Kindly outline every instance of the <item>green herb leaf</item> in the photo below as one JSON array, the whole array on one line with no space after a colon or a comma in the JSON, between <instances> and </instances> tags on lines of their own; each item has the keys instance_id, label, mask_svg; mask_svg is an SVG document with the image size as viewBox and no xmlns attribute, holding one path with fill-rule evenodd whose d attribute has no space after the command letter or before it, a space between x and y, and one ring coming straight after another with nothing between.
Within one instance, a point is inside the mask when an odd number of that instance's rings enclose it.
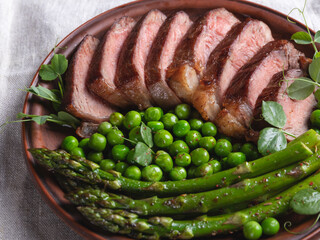
<instances>
[{"instance_id":1,"label":"green herb leaf","mask_svg":"<svg viewBox=\"0 0 320 240\"><path fill-rule=\"evenodd\" d=\"M264 156L268 155L275 152L279 151L287 147L287 142L286 138L284 134L280 129L272 128L264 128L260 133L259 139L258 142L258 149L260 153Z\"/></svg>"},{"instance_id":2,"label":"green herb leaf","mask_svg":"<svg viewBox=\"0 0 320 240\"><path fill-rule=\"evenodd\" d=\"M312 39L308 33L302 31L294 33L291 37L291 40L293 40L298 44L310 44L312 43Z\"/></svg>"},{"instance_id":3,"label":"green herb leaf","mask_svg":"<svg viewBox=\"0 0 320 240\"><path fill-rule=\"evenodd\" d=\"M312 61L312 62L309 66L309 73L311 77L315 82L319 82L320 80L320 58L317 58Z\"/></svg>"},{"instance_id":4,"label":"green herb leaf","mask_svg":"<svg viewBox=\"0 0 320 240\"><path fill-rule=\"evenodd\" d=\"M38 87L32 86L29 88L27 88L24 90L33 94L48 100L57 103L61 103L61 100L59 95L57 94L56 93L55 89L51 90L41 86L40 84Z\"/></svg>"},{"instance_id":5,"label":"green herb leaf","mask_svg":"<svg viewBox=\"0 0 320 240\"><path fill-rule=\"evenodd\" d=\"M62 75L67 69L68 65L68 61L64 55L60 54L54 54L54 55L51 61L51 65L54 71L58 74Z\"/></svg>"},{"instance_id":6,"label":"green herb leaf","mask_svg":"<svg viewBox=\"0 0 320 240\"><path fill-rule=\"evenodd\" d=\"M296 213L306 215L312 215L316 214L320 212L320 192L314 190L309 188L310 189L305 189L301 190L294 195L290 203L290 205Z\"/></svg>"},{"instance_id":7,"label":"green herb leaf","mask_svg":"<svg viewBox=\"0 0 320 240\"><path fill-rule=\"evenodd\" d=\"M283 108L279 103L272 101L266 101L268 102L263 101L262 104L262 115L265 121L272 125L273 126L280 128L283 128L286 123L287 118L283 110Z\"/></svg>"},{"instance_id":8,"label":"green herb leaf","mask_svg":"<svg viewBox=\"0 0 320 240\"><path fill-rule=\"evenodd\" d=\"M42 80L46 81L50 81L55 80L58 76L58 75L50 64L48 65L41 65L41 67L39 71L39 74Z\"/></svg>"},{"instance_id":9,"label":"green herb leaf","mask_svg":"<svg viewBox=\"0 0 320 240\"><path fill-rule=\"evenodd\" d=\"M319 58L320 56L320 52L315 52L313 59Z\"/></svg>"},{"instance_id":10,"label":"green herb leaf","mask_svg":"<svg viewBox=\"0 0 320 240\"><path fill-rule=\"evenodd\" d=\"M315 35L314 37L314 41L318 43L320 43L320 30L318 30Z\"/></svg>"},{"instance_id":11,"label":"green herb leaf","mask_svg":"<svg viewBox=\"0 0 320 240\"><path fill-rule=\"evenodd\" d=\"M301 77L302 78L298 78L288 87L287 92L288 96L292 99L299 100L303 100L305 99L312 94L315 88L314 82L310 79L309 78Z\"/></svg>"},{"instance_id":12,"label":"green herb leaf","mask_svg":"<svg viewBox=\"0 0 320 240\"><path fill-rule=\"evenodd\" d=\"M133 160L138 164L142 166L148 166L152 161L152 152L150 148L144 143L140 142L139 141L135 147L134 155L133 156Z\"/></svg>"},{"instance_id":13,"label":"green herb leaf","mask_svg":"<svg viewBox=\"0 0 320 240\"><path fill-rule=\"evenodd\" d=\"M141 136L143 140L150 148L153 147L152 132L152 130L143 122L141 123L140 132Z\"/></svg>"},{"instance_id":14,"label":"green herb leaf","mask_svg":"<svg viewBox=\"0 0 320 240\"><path fill-rule=\"evenodd\" d=\"M33 120L31 121L33 121L40 125L44 124L47 120L51 118L50 116L45 115L43 116L38 116L30 118Z\"/></svg>"},{"instance_id":15,"label":"green herb leaf","mask_svg":"<svg viewBox=\"0 0 320 240\"><path fill-rule=\"evenodd\" d=\"M76 129L80 124L80 121L76 118L70 114L66 112L62 111L59 111L57 115L53 114L50 114L51 119L49 120L52 122L54 122L60 125L67 125L72 127Z\"/></svg>"}]
</instances>

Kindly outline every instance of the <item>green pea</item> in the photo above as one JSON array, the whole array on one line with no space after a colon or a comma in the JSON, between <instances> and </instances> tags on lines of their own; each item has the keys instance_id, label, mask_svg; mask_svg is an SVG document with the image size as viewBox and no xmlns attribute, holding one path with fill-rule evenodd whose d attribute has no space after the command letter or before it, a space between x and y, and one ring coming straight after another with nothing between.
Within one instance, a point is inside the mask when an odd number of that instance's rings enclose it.
<instances>
[{"instance_id":1,"label":"green pea","mask_svg":"<svg viewBox=\"0 0 320 240\"><path fill-rule=\"evenodd\" d=\"M185 140L188 145L191 149L197 148L199 144L199 140L200 141L202 136L201 135L198 131L194 130L192 130L188 132L185 138Z\"/></svg>"},{"instance_id":2,"label":"green pea","mask_svg":"<svg viewBox=\"0 0 320 240\"><path fill-rule=\"evenodd\" d=\"M190 122L189 123L192 130L197 130L197 131L201 130L201 129L203 125L203 121L200 119L192 119L188 121Z\"/></svg>"},{"instance_id":3,"label":"green pea","mask_svg":"<svg viewBox=\"0 0 320 240\"><path fill-rule=\"evenodd\" d=\"M241 152L245 154L247 160L250 161L254 160L259 158L259 153L257 148L254 144L250 143L246 143L241 147L240 152Z\"/></svg>"},{"instance_id":4,"label":"green pea","mask_svg":"<svg viewBox=\"0 0 320 240\"><path fill-rule=\"evenodd\" d=\"M113 160L109 159L103 159L105 160L101 160L99 164L101 169L105 171L112 170L114 167L115 169L115 162Z\"/></svg>"},{"instance_id":5,"label":"green pea","mask_svg":"<svg viewBox=\"0 0 320 240\"><path fill-rule=\"evenodd\" d=\"M175 114L171 113L166 113L166 115L165 113L161 119L161 121L164 125L164 128L167 130L171 130L173 128L174 124L176 124L177 123L179 119L178 118Z\"/></svg>"},{"instance_id":6,"label":"green pea","mask_svg":"<svg viewBox=\"0 0 320 240\"><path fill-rule=\"evenodd\" d=\"M159 121L163 115L163 110L161 108L157 107L150 107L145 110L145 114L144 117L145 121L149 122L150 121Z\"/></svg>"},{"instance_id":7,"label":"green pea","mask_svg":"<svg viewBox=\"0 0 320 240\"><path fill-rule=\"evenodd\" d=\"M180 181L186 179L187 175L187 170L186 172L185 168L178 166L174 167L170 172L169 175L171 180L174 181Z\"/></svg>"},{"instance_id":8,"label":"green pea","mask_svg":"<svg viewBox=\"0 0 320 240\"><path fill-rule=\"evenodd\" d=\"M204 163L202 164L196 168L195 173L194 172L196 178L197 177L202 177L209 176L213 174L213 166L211 164L207 163Z\"/></svg>"},{"instance_id":9,"label":"green pea","mask_svg":"<svg viewBox=\"0 0 320 240\"><path fill-rule=\"evenodd\" d=\"M103 153L101 152L90 151L87 155L88 160L98 163L99 162L103 159Z\"/></svg>"},{"instance_id":10,"label":"green pea","mask_svg":"<svg viewBox=\"0 0 320 240\"><path fill-rule=\"evenodd\" d=\"M124 142L124 136L122 132L120 130L116 129L112 129L107 135L107 141L111 146L123 144Z\"/></svg>"},{"instance_id":11,"label":"green pea","mask_svg":"<svg viewBox=\"0 0 320 240\"><path fill-rule=\"evenodd\" d=\"M197 167L196 166L192 166L190 167L189 167L187 175L189 179L196 177L195 176L195 172Z\"/></svg>"},{"instance_id":12,"label":"green pea","mask_svg":"<svg viewBox=\"0 0 320 240\"><path fill-rule=\"evenodd\" d=\"M310 118L312 126L317 127L315 128L320 128L320 110L318 109L314 111L311 114Z\"/></svg>"},{"instance_id":13,"label":"green pea","mask_svg":"<svg viewBox=\"0 0 320 240\"><path fill-rule=\"evenodd\" d=\"M190 153L192 163L196 166L200 166L201 164L206 163L209 161L210 156L207 150L203 148L198 148L194 150Z\"/></svg>"},{"instance_id":14,"label":"green pea","mask_svg":"<svg viewBox=\"0 0 320 240\"><path fill-rule=\"evenodd\" d=\"M122 174L124 174L125 170L130 166L126 163L124 162L118 162L115 166L115 171L120 172Z\"/></svg>"},{"instance_id":15,"label":"green pea","mask_svg":"<svg viewBox=\"0 0 320 240\"><path fill-rule=\"evenodd\" d=\"M218 140L222 139L229 140L227 141L232 142L232 139L229 137L225 135L220 133L218 137L220 139Z\"/></svg>"},{"instance_id":16,"label":"green pea","mask_svg":"<svg viewBox=\"0 0 320 240\"><path fill-rule=\"evenodd\" d=\"M131 141L138 142L143 142L142 136L141 135L140 126L137 126L130 130L129 134L129 138Z\"/></svg>"},{"instance_id":17,"label":"green pea","mask_svg":"<svg viewBox=\"0 0 320 240\"><path fill-rule=\"evenodd\" d=\"M88 143L90 139L91 138L86 138L82 139L79 143L79 147L83 149L84 151L88 151L89 150Z\"/></svg>"},{"instance_id":18,"label":"green pea","mask_svg":"<svg viewBox=\"0 0 320 240\"><path fill-rule=\"evenodd\" d=\"M262 228L260 224L258 222L254 221L250 221L246 223L245 224L243 228L243 233L245 238L249 240L257 240L261 237L262 233Z\"/></svg>"},{"instance_id":19,"label":"green pea","mask_svg":"<svg viewBox=\"0 0 320 240\"><path fill-rule=\"evenodd\" d=\"M178 153L175 158L175 164L178 166L185 167L190 165L191 163L191 156L187 153L181 152L183 153Z\"/></svg>"},{"instance_id":20,"label":"green pea","mask_svg":"<svg viewBox=\"0 0 320 240\"><path fill-rule=\"evenodd\" d=\"M164 148L169 147L173 142L173 137L169 131L163 129L158 131L157 131L154 136L154 142L157 147Z\"/></svg>"},{"instance_id":21,"label":"green pea","mask_svg":"<svg viewBox=\"0 0 320 240\"><path fill-rule=\"evenodd\" d=\"M153 182L157 182L160 181L163 175L162 170L156 165L150 165L145 167L144 167L142 171L142 178L147 181Z\"/></svg>"},{"instance_id":22,"label":"green pea","mask_svg":"<svg viewBox=\"0 0 320 240\"><path fill-rule=\"evenodd\" d=\"M77 139L73 136L67 136L67 138L66 136L62 142L62 146L61 144L62 149L63 149L69 152L70 151L74 148L78 147L79 143Z\"/></svg>"},{"instance_id":23,"label":"green pea","mask_svg":"<svg viewBox=\"0 0 320 240\"><path fill-rule=\"evenodd\" d=\"M141 115L136 111L129 111L125 116L123 122L124 127L130 130L131 129L135 127L140 125L141 123Z\"/></svg>"},{"instance_id":24,"label":"green pea","mask_svg":"<svg viewBox=\"0 0 320 240\"><path fill-rule=\"evenodd\" d=\"M94 151L99 152L103 151L106 147L107 143L107 140L105 136L99 133L94 133L90 138L89 142L88 143L88 147Z\"/></svg>"},{"instance_id":25,"label":"green pea","mask_svg":"<svg viewBox=\"0 0 320 240\"><path fill-rule=\"evenodd\" d=\"M204 148L209 152L212 152L214 149L216 142L215 138L211 136L205 136L207 137L202 137L199 142L199 147Z\"/></svg>"},{"instance_id":26,"label":"green pea","mask_svg":"<svg viewBox=\"0 0 320 240\"><path fill-rule=\"evenodd\" d=\"M169 151L170 155L174 157L175 156L179 153L182 152L189 153L189 148L187 144L184 141L180 140L176 140L178 141L174 141L169 147Z\"/></svg>"},{"instance_id":27,"label":"green pea","mask_svg":"<svg viewBox=\"0 0 320 240\"><path fill-rule=\"evenodd\" d=\"M120 127L122 125L124 118L123 114L119 113L120 112L115 112L111 114L110 117L109 122L114 126Z\"/></svg>"},{"instance_id":28,"label":"green pea","mask_svg":"<svg viewBox=\"0 0 320 240\"><path fill-rule=\"evenodd\" d=\"M216 144L214 148L214 151L217 156L222 157L227 157L232 151L232 145L229 140L223 139L219 139Z\"/></svg>"},{"instance_id":29,"label":"green pea","mask_svg":"<svg viewBox=\"0 0 320 240\"><path fill-rule=\"evenodd\" d=\"M173 134L178 137L182 137L186 136L189 131L190 131L190 127L189 123L185 120L179 120L175 125L174 123L173 130Z\"/></svg>"},{"instance_id":30,"label":"green pea","mask_svg":"<svg viewBox=\"0 0 320 240\"><path fill-rule=\"evenodd\" d=\"M221 171L222 167L220 162L216 160L211 160L208 162L212 167L213 173L215 173Z\"/></svg>"},{"instance_id":31,"label":"green pea","mask_svg":"<svg viewBox=\"0 0 320 240\"><path fill-rule=\"evenodd\" d=\"M99 125L98 130L98 132L101 134L106 136L111 130L112 128L112 124L109 122L103 122Z\"/></svg>"},{"instance_id":32,"label":"green pea","mask_svg":"<svg viewBox=\"0 0 320 240\"><path fill-rule=\"evenodd\" d=\"M147 124L147 126L153 131L151 132L156 132L156 131L164 129L164 124L162 122L158 121L149 121Z\"/></svg>"},{"instance_id":33,"label":"green pea","mask_svg":"<svg viewBox=\"0 0 320 240\"><path fill-rule=\"evenodd\" d=\"M228 165L228 157L225 157L220 160L220 161L222 169L225 169L223 170L228 169L231 167Z\"/></svg>"},{"instance_id":34,"label":"green pea","mask_svg":"<svg viewBox=\"0 0 320 240\"><path fill-rule=\"evenodd\" d=\"M191 113L191 107L187 104L180 104L175 107L175 114L179 117L177 118L185 120L189 118Z\"/></svg>"},{"instance_id":35,"label":"green pea","mask_svg":"<svg viewBox=\"0 0 320 240\"><path fill-rule=\"evenodd\" d=\"M266 236L271 236L277 234L280 228L280 225L277 219L271 217L267 217L269 218L264 219L261 224L262 230L263 230L263 234L268 235Z\"/></svg>"},{"instance_id":36,"label":"green pea","mask_svg":"<svg viewBox=\"0 0 320 240\"><path fill-rule=\"evenodd\" d=\"M77 148L73 148L70 152L71 155L85 158L85 154L83 149L80 147L75 147Z\"/></svg>"},{"instance_id":37,"label":"green pea","mask_svg":"<svg viewBox=\"0 0 320 240\"><path fill-rule=\"evenodd\" d=\"M235 167L246 161L246 155L244 153L240 152L232 152L231 154L230 152L227 158L229 159L227 161L229 166L231 167Z\"/></svg>"},{"instance_id":38,"label":"green pea","mask_svg":"<svg viewBox=\"0 0 320 240\"><path fill-rule=\"evenodd\" d=\"M241 151L241 147L242 147L241 143L235 143L234 145L233 143L232 150L233 152L237 152Z\"/></svg>"},{"instance_id":39,"label":"green pea","mask_svg":"<svg viewBox=\"0 0 320 240\"><path fill-rule=\"evenodd\" d=\"M130 166L125 170L124 175L125 177L136 180L140 180L141 176L141 170L136 166Z\"/></svg>"},{"instance_id":40,"label":"green pea","mask_svg":"<svg viewBox=\"0 0 320 240\"><path fill-rule=\"evenodd\" d=\"M204 136L210 136L214 137L217 133L217 129L215 125L211 122L207 122L203 124L201 128L202 134Z\"/></svg>"},{"instance_id":41,"label":"green pea","mask_svg":"<svg viewBox=\"0 0 320 240\"><path fill-rule=\"evenodd\" d=\"M157 151L155 158L155 163L165 172L170 172L173 167L173 161L170 155L164 151L160 150L161 151Z\"/></svg>"},{"instance_id":42,"label":"green pea","mask_svg":"<svg viewBox=\"0 0 320 240\"><path fill-rule=\"evenodd\" d=\"M128 154L130 149L127 146L123 145L115 145L114 147L113 145L112 152L112 157L114 160L118 160L121 161L125 160Z\"/></svg>"},{"instance_id":43,"label":"green pea","mask_svg":"<svg viewBox=\"0 0 320 240\"><path fill-rule=\"evenodd\" d=\"M133 156L134 156L135 150L136 149L131 149L128 153L126 159L126 160L129 164L134 165L135 163Z\"/></svg>"}]
</instances>

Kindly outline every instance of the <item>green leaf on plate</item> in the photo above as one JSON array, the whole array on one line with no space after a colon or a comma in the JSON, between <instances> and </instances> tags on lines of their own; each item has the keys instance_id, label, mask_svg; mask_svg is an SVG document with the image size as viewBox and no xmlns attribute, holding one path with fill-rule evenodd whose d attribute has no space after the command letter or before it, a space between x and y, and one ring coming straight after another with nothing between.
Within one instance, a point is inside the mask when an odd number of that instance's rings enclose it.
<instances>
[{"instance_id":1,"label":"green leaf on plate","mask_svg":"<svg viewBox=\"0 0 320 240\"><path fill-rule=\"evenodd\" d=\"M320 192L317 191L309 188L301 190L295 194L290 202L290 205L294 211L295 212L299 214L308 215L312 215L316 214L320 212Z\"/></svg>"},{"instance_id":2,"label":"green leaf on plate","mask_svg":"<svg viewBox=\"0 0 320 240\"><path fill-rule=\"evenodd\" d=\"M320 30L318 30L315 35L314 37L314 41L318 43L320 43Z\"/></svg>"},{"instance_id":3,"label":"green leaf on plate","mask_svg":"<svg viewBox=\"0 0 320 240\"><path fill-rule=\"evenodd\" d=\"M135 147L133 158L134 161L141 166L148 166L152 161L152 152L150 148L144 143L139 141Z\"/></svg>"},{"instance_id":4,"label":"green leaf on plate","mask_svg":"<svg viewBox=\"0 0 320 240\"><path fill-rule=\"evenodd\" d=\"M282 128L285 126L286 122L287 119L282 107L279 103L272 101L263 101L262 104L262 115L265 121L272 125L273 126L280 128Z\"/></svg>"},{"instance_id":5,"label":"green leaf on plate","mask_svg":"<svg viewBox=\"0 0 320 240\"><path fill-rule=\"evenodd\" d=\"M60 54L54 54L54 55L51 61L51 65L52 67L56 73L62 75L67 69L68 65L68 61L64 55Z\"/></svg>"},{"instance_id":6,"label":"green leaf on plate","mask_svg":"<svg viewBox=\"0 0 320 240\"><path fill-rule=\"evenodd\" d=\"M41 67L39 71L39 74L42 80L46 81L50 81L55 80L58 76L58 75L55 71L50 64L48 65L41 65Z\"/></svg>"},{"instance_id":7,"label":"green leaf on plate","mask_svg":"<svg viewBox=\"0 0 320 240\"><path fill-rule=\"evenodd\" d=\"M288 96L292 99L297 100L303 100L305 99L312 94L315 88L315 86L314 82L310 79L305 77L300 77L302 78L298 78L288 87L287 92Z\"/></svg>"},{"instance_id":8,"label":"green leaf on plate","mask_svg":"<svg viewBox=\"0 0 320 240\"><path fill-rule=\"evenodd\" d=\"M76 118L70 114L66 112L62 111L59 111L57 115L53 114L50 114L50 117L53 118L49 120L52 122L54 122L60 125L67 125L72 127L76 129L80 124L80 121Z\"/></svg>"},{"instance_id":9,"label":"green leaf on plate","mask_svg":"<svg viewBox=\"0 0 320 240\"><path fill-rule=\"evenodd\" d=\"M258 141L258 149L260 153L264 156L268 155L275 152L282 150L287 147L287 141L285 136L283 132L279 129L268 127L270 128L264 128L260 133L260 135Z\"/></svg>"},{"instance_id":10,"label":"green leaf on plate","mask_svg":"<svg viewBox=\"0 0 320 240\"><path fill-rule=\"evenodd\" d=\"M315 82L319 82L320 80L320 58L317 58L312 61L312 62L309 66L309 73L311 77Z\"/></svg>"},{"instance_id":11,"label":"green leaf on plate","mask_svg":"<svg viewBox=\"0 0 320 240\"><path fill-rule=\"evenodd\" d=\"M294 33L291 37L291 40L294 40L296 43L301 44L308 44L312 43L312 39L310 35L307 33L302 31Z\"/></svg>"},{"instance_id":12,"label":"green leaf on plate","mask_svg":"<svg viewBox=\"0 0 320 240\"><path fill-rule=\"evenodd\" d=\"M152 132L152 130L143 122L141 123L140 132L141 136L143 140L150 148L153 147Z\"/></svg>"},{"instance_id":13,"label":"green leaf on plate","mask_svg":"<svg viewBox=\"0 0 320 240\"><path fill-rule=\"evenodd\" d=\"M33 94L48 100L57 103L61 103L61 100L59 94L56 94L56 91L48 89L40 85L36 87L34 86L29 87L31 88L27 88L24 90Z\"/></svg>"},{"instance_id":14,"label":"green leaf on plate","mask_svg":"<svg viewBox=\"0 0 320 240\"><path fill-rule=\"evenodd\" d=\"M40 125L44 124L47 120L51 118L50 116L45 115L43 116L36 116L31 118L32 120L33 121Z\"/></svg>"}]
</instances>

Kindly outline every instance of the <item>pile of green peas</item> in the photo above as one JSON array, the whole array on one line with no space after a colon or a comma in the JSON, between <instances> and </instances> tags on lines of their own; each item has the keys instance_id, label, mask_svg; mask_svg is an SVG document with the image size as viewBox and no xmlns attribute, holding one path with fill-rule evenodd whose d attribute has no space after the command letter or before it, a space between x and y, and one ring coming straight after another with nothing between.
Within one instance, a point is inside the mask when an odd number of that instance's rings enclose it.
<instances>
[{"instance_id":1,"label":"pile of green peas","mask_svg":"<svg viewBox=\"0 0 320 240\"><path fill-rule=\"evenodd\" d=\"M110 117L109 122L102 122L99 126L97 132L90 137L79 140L73 136L69 136L64 139L61 147L72 155L83 157L95 162L99 164L102 170L114 170L131 179L149 181L153 182L170 180L175 181L183 180L189 178L204 177L228 168L234 167L244 162L253 160L259 157L258 151L255 145L251 143L235 143L229 138L218 133L215 125L211 122L205 122L197 111L187 104L179 104L172 110L165 113L160 107L149 107L144 111L140 112L132 110L124 114L115 111ZM142 121L151 129L154 144L153 149L153 159L151 164L147 166L140 166L133 157L135 152L135 143L143 141L140 130Z\"/></svg>"}]
</instances>

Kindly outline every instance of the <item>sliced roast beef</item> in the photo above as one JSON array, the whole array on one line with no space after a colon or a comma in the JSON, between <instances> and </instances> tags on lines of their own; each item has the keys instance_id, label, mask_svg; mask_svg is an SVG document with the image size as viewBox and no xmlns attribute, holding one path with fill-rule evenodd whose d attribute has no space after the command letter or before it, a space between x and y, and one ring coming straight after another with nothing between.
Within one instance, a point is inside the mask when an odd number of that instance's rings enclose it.
<instances>
[{"instance_id":1,"label":"sliced roast beef","mask_svg":"<svg viewBox=\"0 0 320 240\"><path fill-rule=\"evenodd\" d=\"M168 67L171 63L173 59L175 50L183 37L186 33L192 24L192 22L189 17L185 12L181 11L168 17L164 23L159 30L156 38L154 41L149 54L147 60L145 68L145 78L146 84L151 95L156 104L164 108L169 108L173 107L181 102L174 92L171 90L166 81L166 72Z\"/></svg>"},{"instance_id":2,"label":"sliced roast beef","mask_svg":"<svg viewBox=\"0 0 320 240\"><path fill-rule=\"evenodd\" d=\"M234 25L239 23L239 20L230 12L223 8L215 9L208 12L197 20L189 30L183 40L179 45L175 53L173 62L169 67L167 73L167 80L169 85L174 91L179 98L188 103L192 103L192 96L199 83L199 75L201 75L207 63L208 58L213 49L223 40L227 33Z\"/></svg>"},{"instance_id":3,"label":"sliced roast beef","mask_svg":"<svg viewBox=\"0 0 320 240\"><path fill-rule=\"evenodd\" d=\"M90 68L90 78L88 82L88 86L91 90L93 92L107 101L112 104L120 107L125 108L132 105L126 96L118 89L116 87L114 83L116 70L120 51L123 44L125 40L131 31L135 24L135 20L130 17L124 16L114 23L107 32L99 45L97 50L94 55Z\"/></svg>"},{"instance_id":4,"label":"sliced roast beef","mask_svg":"<svg viewBox=\"0 0 320 240\"><path fill-rule=\"evenodd\" d=\"M73 57L65 78L66 86L65 93L63 101L66 111L79 118L90 121L97 122L101 122L108 119L111 113L115 111L110 105L89 91L86 85L86 81L88 76L89 68L93 55L99 44L99 40L93 36L87 35L82 41L78 48Z\"/></svg>"},{"instance_id":5,"label":"sliced roast beef","mask_svg":"<svg viewBox=\"0 0 320 240\"><path fill-rule=\"evenodd\" d=\"M221 132L229 136L238 137L243 137L249 127L252 117L253 111L257 98L263 90L269 83L273 76L275 74L284 70L295 68L299 68L299 57L303 54L294 48L293 44L285 40L276 40L268 43L246 64L241 68L233 79L228 89L222 102L223 108L219 113L217 117L216 122Z\"/></svg>"},{"instance_id":6,"label":"sliced roast beef","mask_svg":"<svg viewBox=\"0 0 320 240\"><path fill-rule=\"evenodd\" d=\"M116 75L115 84L129 99L141 109L144 109L152 105L153 101L145 83L145 73L144 69L148 54L152 44L157 34L159 29L167 17L158 10L151 10L138 21L129 35L122 48L120 53Z\"/></svg>"},{"instance_id":7,"label":"sliced roast beef","mask_svg":"<svg viewBox=\"0 0 320 240\"><path fill-rule=\"evenodd\" d=\"M249 140L256 141L258 136L258 132L264 128L269 126L267 122L261 119L262 109L262 101L273 101L277 102L282 105L284 111L287 118L286 124L283 129L288 132L297 136L300 135L308 130L308 125L309 117L312 111L316 104L315 96L312 94L307 98L303 100L296 100L290 99L286 92L287 87L293 82L293 79L298 78L303 76L303 71L299 69L290 69L285 74L285 79L290 82L283 81L283 74L282 72L275 74L270 82L266 88L262 92L258 98L255 107L253 114L253 120L251 124L251 129L248 135ZM289 136L287 137L290 141L293 138Z\"/></svg>"},{"instance_id":8,"label":"sliced roast beef","mask_svg":"<svg viewBox=\"0 0 320 240\"><path fill-rule=\"evenodd\" d=\"M92 135L93 134L97 132L100 124L96 123L88 122L81 122L80 126L76 129L76 133L79 137L84 138L90 138Z\"/></svg>"},{"instance_id":9,"label":"sliced roast beef","mask_svg":"<svg viewBox=\"0 0 320 240\"><path fill-rule=\"evenodd\" d=\"M193 96L193 105L200 113L204 119L214 121L220 109L221 100L225 93L232 79L240 68L249 60L267 43L273 40L271 31L267 25L260 21L248 18L244 22L233 27L226 37L216 48L211 54L208 61L207 66L199 85Z\"/></svg>"}]
</instances>

